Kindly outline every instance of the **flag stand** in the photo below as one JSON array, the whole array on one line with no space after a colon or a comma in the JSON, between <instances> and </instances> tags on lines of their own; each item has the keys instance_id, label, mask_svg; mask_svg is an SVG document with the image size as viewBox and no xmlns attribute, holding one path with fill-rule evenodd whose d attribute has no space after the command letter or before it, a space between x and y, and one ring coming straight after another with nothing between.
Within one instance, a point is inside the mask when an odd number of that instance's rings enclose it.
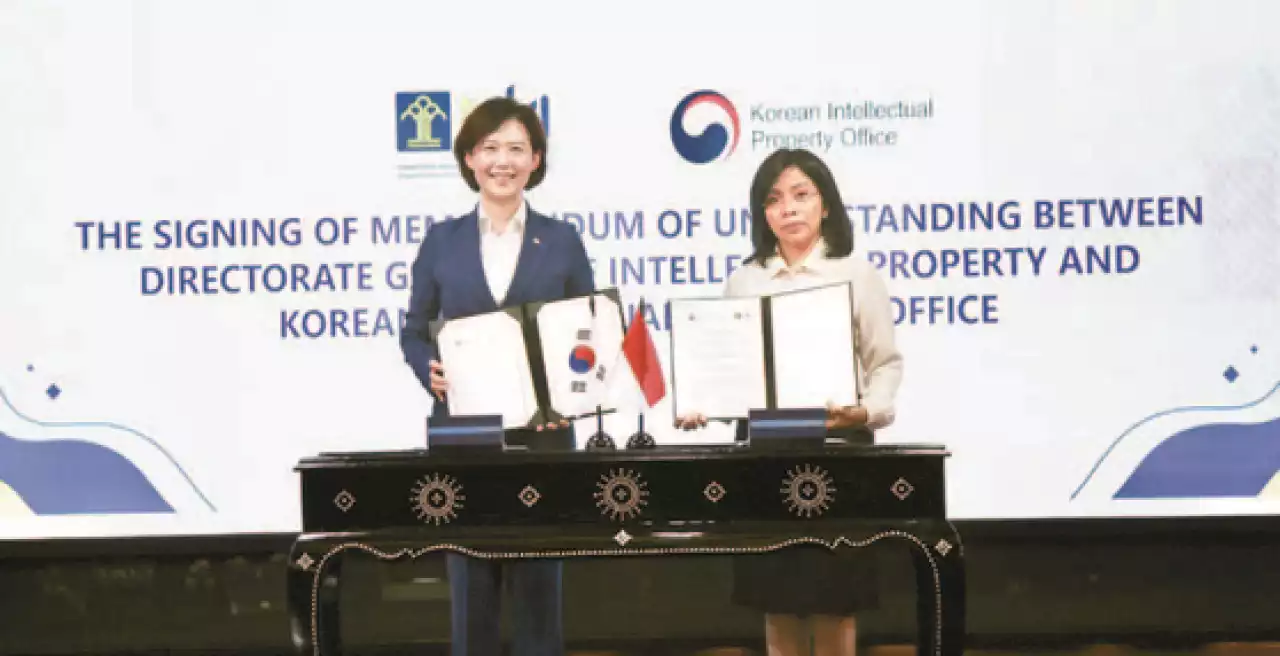
<instances>
[{"instance_id":1,"label":"flag stand","mask_svg":"<svg viewBox=\"0 0 1280 656\"><path fill-rule=\"evenodd\" d=\"M604 430L602 406L597 402L595 414L597 426L596 432L587 441L584 448L589 451L599 451L616 450L617 446L612 437ZM591 315L594 324L597 311L594 292L588 296L588 301Z\"/></svg>"},{"instance_id":2,"label":"flag stand","mask_svg":"<svg viewBox=\"0 0 1280 656\"><path fill-rule=\"evenodd\" d=\"M651 449L655 447L656 443L652 435L645 430L645 414L649 406L649 400L646 396L644 403L637 416L637 431L630 436L626 444L627 449ZM641 295L632 324L638 321L642 323L645 321L644 312L646 305L645 299ZM646 339L649 343L649 347L652 348L652 343L646 332ZM630 335L630 327L627 334Z\"/></svg>"},{"instance_id":3,"label":"flag stand","mask_svg":"<svg viewBox=\"0 0 1280 656\"><path fill-rule=\"evenodd\" d=\"M593 451L616 450L616 444L612 437L604 430L602 406L597 405L595 414L597 421L597 431L587 441L585 447L589 451Z\"/></svg>"},{"instance_id":4,"label":"flag stand","mask_svg":"<svg viewBox=\"0 0 1280 656\"><path fill-rule=\"evenodd\" d=\"M655 447L656 443L652 435L645 431L645 414L642 410L638 415L638 424L637 431L628 440L626 445L628 449L650 449Z\"/></svg>"}]
</instances>

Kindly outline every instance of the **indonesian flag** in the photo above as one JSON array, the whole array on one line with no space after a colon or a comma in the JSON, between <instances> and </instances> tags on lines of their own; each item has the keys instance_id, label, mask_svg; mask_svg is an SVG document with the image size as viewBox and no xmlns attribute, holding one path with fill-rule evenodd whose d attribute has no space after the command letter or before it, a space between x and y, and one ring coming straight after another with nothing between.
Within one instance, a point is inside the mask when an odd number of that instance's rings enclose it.
<instances>
[{"instance_id":1,"label":"indonesian flag","mask_svg":"<svg viewBox=\"0 0 1280 656\"><path fill-rule=\"evenodd\" d=\"M626 363L626 367L616 366L613 373L618 373L625 369L631 373L632 380L617 381L627 388L631 387L630 383L634 382L648 407L652 407L664 398L666 391L664 376L658 354L644 317L645 304L642 298L626 331L619 356Z\"/></svg>"}]
</instances>

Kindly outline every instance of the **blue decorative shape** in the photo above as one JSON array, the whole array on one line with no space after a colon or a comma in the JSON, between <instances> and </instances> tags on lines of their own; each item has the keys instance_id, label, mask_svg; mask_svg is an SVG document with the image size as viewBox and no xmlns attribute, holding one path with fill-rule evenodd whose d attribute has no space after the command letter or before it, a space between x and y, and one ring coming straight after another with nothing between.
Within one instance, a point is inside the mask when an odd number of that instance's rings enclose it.
<instances>
[{"instance_id":1,"label":"blue decorative shape","mask_svg":"<svg viewBox=\"0 0 1280 656\"><path fill-rule=\"evenodd\" d=\"M1184 406L1172 408L1154 413L1136 422L1120 434L1108 447L1093 465L1080 484L1074 491L1070 498L1074 500L1097 472L1103 463L1123 440L1143 425L1159 418L1189 412L1227 412L1248 409L1256 406L1264 402L1280 390L1280 382L1277 382L1270 390L1257 399L1241 405L1229 406Z\"/></svg>"},{"instance_id":2,"label":"blue decorative shape","mask_svg":"<svg viewBox=\"0 0 1280 656\"><path fill-rule=\"evenodd\" d=\"M116 514L123 513L173 513L173 509L135 465L119 454L103 446L78 440L32 441L18 440L0 431L0 479L16 492L36 515Z\"/></svg>"},{"instance_id":3,"label":"blue decorative shape","mask_svg":"<svg viewBox=\"0 0 1280 656\"><path fill-rule=\"evenodd\" d=\"M1228 366L1223 375L1229 383L1233 383L1239 376L1239 372L1232 366Z\"/></svg>"},{"instance_id":4,"label":"blue decorative shape","mask_svg":"<svg viewBox=\"0 0 1280 656\"><path fill-rule=\"evenodd\" d=\"M1251 346L1250 351L1253 355L1258 353L1258 347L1256 344Z\"/></svg>"},{"instance_id":5,"label":"blue decorative shape","mask_svg":"<svg viewBox=\"0 0 1280 656\"><path fill-rule=\"evenodd\" d=\"M52 384L47 388L46 393L51 400L55 400L61 395L62 391L56 384Z\"/></svg>"},{"instance_id":6,"label":"blue decorative shape","mask_svg":"<svg viewBox=\"0 0 1280 656\"><path fill-rule=\"evenodd\" d=\"M34 366L30 364L28 364L26 368L27 371L29 372L33 372L34 370Z\"/></svg>"},{"instance_id":7,"label":"blue decorative shape","mask_svg":"<svg viewBox=\"0 0 1280 656\"><path fill-rule=\"evenodd\" d=\"M19 419L36 426L47 428L105 428L126 433L146 443L161 453L164 457L178 472L184 480L211 511L217 512L216 508L192 480L182 467L164 447L148 436L127 426L109 422L49 422L36 420L27 416L14 406L2 388L0 388L0 401Z\"/></svg>"},{"instance_id":8,"label":"blue decorative shape","mask_svg":"<svg viewBox=\"0 0 1280 656\"><path fill-rule=\"evenodd\" d=\"M1117 499L1256 497L1280 470L1280 418L1257 424L1213 424L1193 427L1179 432L1164 440L1146 456L1115 495Z\"/></svg>"}]
</instances>

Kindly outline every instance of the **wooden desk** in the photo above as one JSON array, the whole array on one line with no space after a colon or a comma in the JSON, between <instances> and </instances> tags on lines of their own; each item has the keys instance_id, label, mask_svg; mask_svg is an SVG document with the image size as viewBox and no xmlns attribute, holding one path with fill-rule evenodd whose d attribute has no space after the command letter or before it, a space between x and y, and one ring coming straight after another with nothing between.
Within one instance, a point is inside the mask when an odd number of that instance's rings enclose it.
<instances>
[{"instance_id":1,"label":"wooden desk","mask_svg":"<svg viewBox=\"0 0 1280 656\"><path fill-rule=\"evenodd\" d=\"M945 448L928 445L832 446L802 450L770 451L727 445L706 447L590 452L396 452L325 454L299 462L304 526L291 555L289 593L295 644L300 652L323 656L340 652L338 593L343 559L356 552L391 561L450 551L481 559L580 558L646 556L752 555L808 544L835 550L860 548L881 541L897 542L911 549L917 581L920 654L959 656L963 650L965 614L963 544L945 515Z\"/></svg>"}]
</instances>

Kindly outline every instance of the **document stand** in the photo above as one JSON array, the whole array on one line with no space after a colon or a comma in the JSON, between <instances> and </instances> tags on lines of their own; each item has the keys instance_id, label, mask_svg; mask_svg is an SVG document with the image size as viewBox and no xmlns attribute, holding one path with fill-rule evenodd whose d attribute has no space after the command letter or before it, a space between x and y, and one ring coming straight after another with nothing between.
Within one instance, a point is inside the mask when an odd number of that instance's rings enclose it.
<instances>
[{"instance_id":1,"label":"document stand","mask_svg":"<svg viewBox=\"0 0 1280 656\"><path fill-rule=\"evenodd\" d=\"M780 449L813 448L820 449L824 446L827 430L826 425L827 413L824 408L801 408L797 409L753 409L749 411L747 437L748 446L753 449Z\"/></svg>"},{"instance_id":2,"label":"document stand","mask_svg":"<svg viewBox=\"0 0 1280 656\"><path fill-rule=\"evenodd\" d=\"M426 444L428 452L455 452L460 451L473 452L482 450L501 452L504 448L503 416L499 415L470 415L439 418L429 418L427 424Z\"/></svg>"}]
</instances>

